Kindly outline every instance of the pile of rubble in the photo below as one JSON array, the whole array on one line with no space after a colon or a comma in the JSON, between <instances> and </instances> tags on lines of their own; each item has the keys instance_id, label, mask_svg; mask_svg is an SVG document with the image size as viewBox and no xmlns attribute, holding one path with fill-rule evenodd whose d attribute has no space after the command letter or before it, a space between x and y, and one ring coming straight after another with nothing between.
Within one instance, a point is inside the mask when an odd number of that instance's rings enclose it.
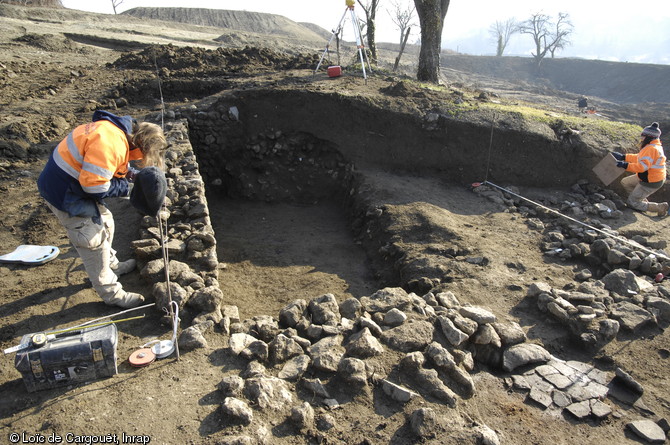
<instances>
[{"instance_id":1,"label":"pile of rubble","mask_svg":"<svg viewBox=\"0 0 670 445\"><path fill-rule=\"evenodd\" d=\"M226 375L217 386L225 398L222 404L222 411L242 425L252 425L256 410L286 411L286 417L297 429L305 431L327 431L335 426L329 411L341 406L334 393L344 393L371 396L370 386L380 388L389 399L403 405L417 396L441 406L457 407L459 399L472 397L477 389L471 373L478 362L503 375L509 388L526 394L527 401L543 409L568 413L575 419L599 421L611 416L612 410L605 400L612 391L622 400L639 397L644 389L629 374L618 368L614 376L583 362L562 360L553 356L540 345L528 342L519 324L498 322L495 315L484 308L460 303L454 294L449 292L419 296L399 288L385 288L359 300L353 297L338 304L333 295L326 294L309 301L297 300L282 308L278 319L266 315L239 321L237 307L228 306L223 309L225 322L221 324L229 333L229 352L246 360L248 365L239 373ZM425 438L437 437L444 430L445 420L443 410L427 407L413 411L408 419L412 434ZM481 423L467 429L465 420L458 434L465 434L478 443L494 444L501 442L496 432ZM649 427L662 428L655 423Z\"/></svg>"},{"instance_id":2,"label":"pile of rubble","mask_svg":"<svg viewBox=\"0 0 670 445\"><path fill-rule=\"evenodd\" d=\"M299 132L290 133L269 129L260 133L248 135L240 119L240 111L234 101L223 98L207 108L202 107L184 110L181 114L187 118L191 132L191 141L196 149L202 177L211 190L232 198L271 202L276 201L311 204L323 199L341 195L351 181L354 168L352 163L346 160L332 143L318 138L311 134Z\"/></svg>"},{"instance_id":3,"label":"pile of rubble","mask_svg":"<svg viewBox=\"0 0 670 445\"><path fill-rule=\"evenodd\" d=\"M361 393L361 387L378 386L390 399L403 404L418 396L449 407L455 407L459 399L473 396L477 388L469 372L474 369L477 346L488 346L498 352L503 365L513 369L526 364L544 360L550 355L541 346L526 343L525 334L517 323L498 323L494 314L483 308L460 304L453 293L428 294L422 297L399 288L385 288L361 299L351 298L338 304L333 294L325 294L310 301L296 300L282 309L278 318L261 316L248 320L231 319L221 324L230 330L230 352L249 361L248 367L239 374L225 377L219 385L226 398L223 404L223 411L246 425L254 419L250 404L261 409L277 409L294 406L289 416L300 428L312 428L314 406L334 409L340 404L331 394L338 382L353 393ZM436 435L440 428L439 414L430 408L412 414L412 430L419 435L427 438ZM495 433L482 424L473 434L488 438L486 443L499 443ZM307 391L311 403L298 404L294 397L298 390ZM228 306L224 311L226 318L238 311ZM398 382L400 373L404 383ZM322 418L317 427L324 423Z\"/></svg>"},{"instance_id":4,"label":"pile of rubble","mask_svg":"<svg viewBox=\"0 0 670 445\"><path fill-rule=\"evenodd\" d=\"M670 292L666 287L653 284L627 270L618 269L611 272L602 279L583 283L575 290L564 290L552 288L545 283L538 282L530 285L526 297L534 299L540 311L550 313L554 318L566 326L585 346L600 347L615 338L621 328L629 332L635 332L646 326L658 324L660 322L670 322Z\"/></svg>"},{"instance_id":5,"label":"pile of rubble","mask_svg":"<svg viewBox=\"0 0 670 445\"><path fill-rule=\"evenodd\" d=\"M519 197L518 190L509 189L512 193L486 186L476 187L475 192L507 206L510 211L517 211L529 217L527 223L532 229L544 231L541 248L545 255L584 261L589 267L578 271L574 277L580 284L574 290L553 289L545 283L536 283L529 287L527 296L535 300L540 310L551 314L554 318L568 327L573 334L589 347L599 347L615 338L621 328L635 332L644 326L670 321L670 291L660 282L670 269L668 255L661 249L667 247L665 242L650 243L645 237L637 235L630 241L594 217L617 218L625 204L615 193L586 182L581 182L572 187L571 192L562 200L555 199L546 206L533 206ZM591 215L593 219L586 217L581 224L576 218Z\"/></svg>"},{"instance_id":6,"label":"pile of rubble","mask_svg":"<svg viewBox=\"0 0 670 445\"><path fill-rule=\"evenodd\" d=\"M570 192L560 199L550 196L545 203L537 203L521 197L517 188L509 187L503 190L485 185L474 188L474 192L507 207L509 212L518 212L528 217L527 223L530 228L544 232L544 239L540 249L548 256L555 256L561 259L581 259L596 271L597 279L618 268L623 268L643 274L653 276L665 270L664 266L670 267L670 256L661 250L668 246L666 241L653 243L639 234L628 240L599 219L614 219L623 216L622 210L627 206L616 193L585 181L581 181L573 186ZM585 272L576 277L580 282L592 277Z\"/></svg>"}]
</instances>

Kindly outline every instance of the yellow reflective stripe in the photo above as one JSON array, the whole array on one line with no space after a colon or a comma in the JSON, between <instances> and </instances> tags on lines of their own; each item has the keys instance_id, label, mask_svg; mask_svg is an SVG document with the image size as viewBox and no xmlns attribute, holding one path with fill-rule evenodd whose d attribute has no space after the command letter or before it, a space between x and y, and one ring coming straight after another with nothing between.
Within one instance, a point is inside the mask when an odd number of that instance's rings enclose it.
<instances>
[{"instance_id":1,"label":"yellow reflective stripe","mask_svg":"<svg viewBox=\"0 0 670 445\"><path fill-rule=\"evenodd\" d=\"M638 163L642 165L644 169L644 171L648 170L653 163L653 159L650 157L648 156L646 156L638 159Z\"/></svg>"},{"instance_id":2,"label":"yellow reflective stripe","mask_svg":"<svg viewBox=\"0 0 670 445\"><path fill-rule=\"evenodd\" d=\"M80 153L79 149L74 140L74 135L72 131L66 138L66 144L69 152L73 158L77 163L81 165L84 159L82 154Z\"/></svg>"},{"instance_id":3,"label":"yellow reflective stripe","mask_svg":"<svg viewBox=\"0 0 670 445\"><path fill-rule=\"evenodd\" d=\"M93 194L107 192L109 189L111 184L107 181L106 183L94 186L83 186L82 184L82 188L85 192Z\"/></svg>"},{"instance_id":4,"label":"yellow reflective stripe","mask_svg":"<svg viewBox=\"0 0 670 445\"><path fill-rule=\"evenodd\" d=\"M105 179L109 180L114 176L114 172L89 162L84 162L82 165L82 170L90 173Z\"/></svg>"},{"instance_id":5,"label":"yellow reflective stripe","mask_svg":"<svg viewBox=\"0 0 670 445\"><path fill-rule=\"evenodd\" d=\"M79 176L79 172L76 168L72 166L64 159L56 147L53 154L54 160L57 165L60 168L72 177L78 180Z\"/></svg>"}]
</instances>

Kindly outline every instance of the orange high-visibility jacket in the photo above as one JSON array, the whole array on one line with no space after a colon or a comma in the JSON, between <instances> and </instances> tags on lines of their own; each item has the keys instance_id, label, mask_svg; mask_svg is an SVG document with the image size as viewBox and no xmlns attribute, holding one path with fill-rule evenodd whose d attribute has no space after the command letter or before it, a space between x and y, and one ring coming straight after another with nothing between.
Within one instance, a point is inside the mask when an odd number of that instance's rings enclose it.
<instances>
[{"instance_id":1,"label":"orange high-visibility jacket","mask_svg":"<svg viewBox=\"0 0 670 445\"><path fill-rule=\"evenodd\" d=\"M640 180L644 182L653 183L657 183L666 180L666 159L663 148L659 139L654 139L637 154L626 154L625 160L628 164L627 171L637 173Z\"/></svg>"},{"instance_id":2,"label":"orange high-visibility jacket","mask_svg":"<svg viewBox=\"0 0 670 445\"><path fill-rule=\"evenodd\" d=\"M142 155L140 148L129 150L128 135L132 132L133 119L129 116L117 116L102 110L96 110L91 123L78 126L62 141L54 149L37 182L40 195L56 208L73 216L99 218L98 204L104 204L103 198L127 196L129 189L128 182L124 177L127 172L127 165L129 160L141 159Z\"/></svg>"},{"instance_id":3,"label":"orange high-visibility jacket","mask_svg":"<svg viewBox=\"0 0 670 445\"><path fill-rule=\"evenodd\" d=\"M126 134L117 126L105 119L78 126L58 145L53 155L55 163L72 177L77 178L83 190L90 194L103 194L109 190L112 177L126 177L128 161L141 158L141 153L132 157Z\"/></svg>"}]
</instances>

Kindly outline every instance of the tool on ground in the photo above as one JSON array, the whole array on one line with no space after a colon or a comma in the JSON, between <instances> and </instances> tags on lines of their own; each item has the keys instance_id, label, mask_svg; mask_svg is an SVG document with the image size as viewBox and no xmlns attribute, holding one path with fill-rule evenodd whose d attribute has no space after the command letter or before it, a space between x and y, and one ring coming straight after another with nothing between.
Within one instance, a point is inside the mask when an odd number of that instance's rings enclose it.
<instances>
[{"instance_id":1,"label":"tool on ground","mask_svg":"<svg viewBox=\"0 0 670 445\"><path fill-rule=\"evenodd\" d=\"M92 324L89 322L68 328L57 330L28 334L23 336L19 344L12 347L8 348L3 351L5 355L33 347L37 347L38 348L45 345L48 341L64 337L70 335L77 335L83 332L83 327L89 328L105 326L111 324L115 324L127 321L139 319L144 317L144 315L135 317ZM105 317L100 318L92 321L93 322L118 315L128 311L122 311L122 312ZM138 308L134 308L133 310L140 309Z\"/></svg>"},{"instance_id":2,"label":"tool on ground","mask_svg":"<svg viewBox=\"0 0 670 445\"><path fill-rule=\"evenodd\" d=\"M342 28L343 24L347 17L347 13L349 13L351 20L356 40L357 49L362 69L364 79L367 81L366 62L371 73L372 71L363 42L362 35L354 9L355 5L355 0L346 0L346 9L339 22L337 27L333 29L332 35L328 41L315 70L313 74L317 73L325 57L329 50L331 42ZM337 77L330 75L330 68L329 71L329 77Z\"/></svg>"},{"instance_id":3,"label":"tool on ground","mask_svg":"<svg viewBox=\"0 0 670 445\"><path fill-rule=\"evenodd\" d=\"M113 314L101 317L77 325L73 328L86 326L106 319L115 317L126 313L131 312L150 307L155 305L155 303L150 303L148 304L129 309L124 310ZM118 320L119 322L125 320Z\"/></svg>"},{"instance_id":4,"label":"tool on ground","mask_svg":"<svg viewBox=\"0 0 670 445\"><path fill-rule=\"evenodd\" d=\"M161 128L164 132L164 125L165 107L160 76L160 72L158 67L156 55L154 53L154 65L156 70L156 74L158 82L158 86L160 98L161 106Z\"/></svg>"},{"instance_id":5,"label":"tool on ground","mask_svg":"<svg viewBox=\"0 0 670 445\"><path fill-rule=\"evenodd\" d=\"M329 66L327 70L328 76L329 77L337 77L341 76L342 72L342 70L340 66Z\"/></svg>"},{"instance_id":6,"label":"tool on ground","mask_svg":"<svg viewBox=\"0 0 670 445\"><path fill-rule=\"evenodd\" d=\"M75 384L112 376L117 373L117 354L118 332L114 322L110 322L75 330L69 329L63 330L59 333L45 333L27 334L22 337L20 345L28 345L17 352L15 360L15 367L21 373L26 389L30 392Z\"/></svg>"},{"instance_id":7,"label":"tool on ground","mask_svg":"<svg viewBox=\"0 0 670 445\"><path fill-rule=\"evenodd\" d=\"M136 367L145 367L154 362L156 358L156 354L149 348L141 348L131 354L128 360L131 366Z\"/></svg>"},{"instance_id":8,"label":"tool on ground","mask_svg":"<svg viewBox=\"0 0 670 445\"><path fill-rule=\"evenodd\" d=\"M172 300L169 267L169 256L166 242L168 229L168 223L167 218L162 218L162 211L165 207L165 201L156 215L161 243L162 259L163 257L166 287L168 296L168 314L172 320L173 332L173 336L171 341L178 361L180 358L180 354L177 339L177 333L179 321L178 313L179 307L177 303ZM161 129L165 131L164 123L165 107L161 84L160 75L156 59L154 58L161 102ZM158 351L157 358L163 358L168 356L172 353L166 340L164 341ZM163 163L165 166L165 150L163 153ZM165 220L163 227L163 219Z\"/></svg>"},{"instance_id":9,"label":"tool on ground","mask_svg":"<svg viewBox=\"0 0 670 445\"><path fill-rule=\"evenodd\" d=\"M163 226L163 220L160 209L157 218L159 229L159 234L161 241L162 252L164 267L166 286L168 297L168 308L164 308L172 320L173 334L171 341L165 340L158 343L157 349L153 349L159 359L171 355L173 351L176 351L176 357L179 361L180 356L177 339L177 332L179 320L178 314L179 310L179 304L172 300L169 271L169 256L166 242L167 232L167 217L165 220L165 229ZM171 346L168 342L172 342Z\"/></svg>"},{"instance_id":10,"label":"tool on ground","mask_svg":"<svg viewBox=\"0 0 670 445\"><path fill-rule=\"evenodd\" d=\"M177 351L177 358L179 358L179 353L177 341L177 333L179 305L173 301L170 302L171 310L169 311L165 309L168 314L172 314L173 328L172 340L154 340L142 345L142 348L146 348L151 347L151 351L155 354L156 358L161 359L169 357L173 352Z\"/></svg>"}]
</instances>

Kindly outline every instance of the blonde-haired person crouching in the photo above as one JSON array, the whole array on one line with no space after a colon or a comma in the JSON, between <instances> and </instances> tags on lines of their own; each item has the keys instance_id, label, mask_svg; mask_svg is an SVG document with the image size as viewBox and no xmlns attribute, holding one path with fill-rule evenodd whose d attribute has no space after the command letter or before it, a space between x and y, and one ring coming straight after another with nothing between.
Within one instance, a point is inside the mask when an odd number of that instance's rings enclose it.
<instances>
[{"instance_id":1,"label":"blonde-haired person crouching","mask_svg":"<svg viewBox=\"0 0 670 445\"><path fill-rule=\"evenodd\" d=\"M55 147L37 182L40 194L66 230L68 237L82 259L85 269L94 289L106 304L128 308L136 307L144 301L144 297L138 293L126 292L117 277L134 270L135 259L119 262L112 246L114 234L114 221L112 213L104 204L104 198L125 197L131 192L127 177L130 161L136 161L139 167L152 166L163 168L163 156L167 143L161 127L151 123L137 123L131 116L119 116L98 109L94 114L91 122L78 126Z\"/></svg>"}]
</instances>

